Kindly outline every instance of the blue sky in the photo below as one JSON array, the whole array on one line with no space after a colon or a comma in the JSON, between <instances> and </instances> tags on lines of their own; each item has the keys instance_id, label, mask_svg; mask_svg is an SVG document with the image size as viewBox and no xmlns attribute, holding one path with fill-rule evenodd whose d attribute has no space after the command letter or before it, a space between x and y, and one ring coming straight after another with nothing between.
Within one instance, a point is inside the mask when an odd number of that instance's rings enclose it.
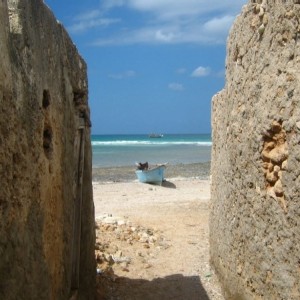
<instances>
[{"instance_id":1,"label":"blue sky","mask_svg":"<svg viewBox=\"0 0 300 300\"><path fill-rule=\"evenodd\" d=\"M92 120L92 134L101 134L178 133L210 133L211 97L223 88L225 71L226 39L230 28L235 18L247 0L209 0L89 0L81 1L71 0L45 0L44 2L50 7L59 21L64 25L88 66L89 98Z\"/></svg>"}]
</instances>

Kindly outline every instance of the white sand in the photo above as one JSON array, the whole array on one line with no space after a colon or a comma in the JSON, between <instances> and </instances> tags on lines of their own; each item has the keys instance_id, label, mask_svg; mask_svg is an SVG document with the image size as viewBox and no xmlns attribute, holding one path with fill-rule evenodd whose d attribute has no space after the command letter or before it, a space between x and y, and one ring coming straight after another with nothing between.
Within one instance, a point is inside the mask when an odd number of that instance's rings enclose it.
<instances>
[{"instance_id":1,"label":"white sand","mask_svg":"<svg viewBox=\"0 0 300 300\"><path fill-rule=\"evenodd\" d=\"M129 272L121 273L116 275L133 279L141 279L152 281L158 278L166 278L178 273L186 278L198 278L201 286L208 297L202 299L223 299L217 278L209 264L209 228L208 224L209 216L210 184L208 180L190 179L170 179L163 187L136 182L104 183L94 182L94 188L95 218L106 213L124 218L129 221L135 226L142 226L161 231L170 247L166 249L150 249L148 254L151 267L145 268L143 264L136 259L129 265ZM140 244L126 246L118 244L118 248L123 247L122 251L133 258ZM131 299L128 293L127 298L123 295L125 299ZM143 294L147 292L143 286Z\"/></svg>"}]
</instances>

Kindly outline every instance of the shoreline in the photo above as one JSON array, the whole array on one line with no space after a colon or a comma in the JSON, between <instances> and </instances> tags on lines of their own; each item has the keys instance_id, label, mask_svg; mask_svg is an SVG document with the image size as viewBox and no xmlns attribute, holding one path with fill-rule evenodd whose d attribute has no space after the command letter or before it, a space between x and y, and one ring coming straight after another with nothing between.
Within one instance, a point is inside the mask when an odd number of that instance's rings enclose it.
<instances>
[{"instance_id":1,"label":"shoreline","mask_svg":"<svg viewBox=\"0 0 300 300\"><path fill-rule=\"evenodd\" d=\"M118 167L100 167L92 168L92 178L93 182L109 183L110 182L132 182L137 180L135 173L136 167L134 166L122 166ZM205 162L203 163L180 164L172 165L168 164L165 171L165 179L167 180L177 178L195 178L203 180L208 180L210 176L210 162Z\"/></svg>"}]
</instances>

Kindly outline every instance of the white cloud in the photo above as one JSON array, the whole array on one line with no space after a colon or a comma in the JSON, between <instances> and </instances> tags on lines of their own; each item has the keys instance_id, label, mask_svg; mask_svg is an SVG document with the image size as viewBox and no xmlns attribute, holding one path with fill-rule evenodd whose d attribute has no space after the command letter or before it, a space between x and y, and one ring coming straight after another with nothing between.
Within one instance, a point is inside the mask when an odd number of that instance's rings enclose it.
<instances>
[{"instance_id":1,"label":"white cloud","mask_svg":"<svg viewBox=\"0 0 300 300\"><path fill-rule=\"evenodd\" d=\"M103 16L103 11L102 13L99 9L95 9L93 10L87 11L74 17L73 20L72 25L68 26L67 28L70 32L75 34L82 33L94 28L101 27L103 28L116 23L118 23L122 20L115 18L108 18Z\"/></svg>"},{"instance_id":2,"label":"white cloud","mask_svg":"<svg viewBox=\"0 0 300 300\"><path fill-rule=\"evenodd\" d=\"M204 77L210 74L210 68L208 67L204 67L200 66L194 70L191 75L193 77Z\"/></svg>"},{"instance_id":3,"label":"white cloud","mask_svg":"<svg viewBox=\"0 0 300 300\"><path fill-rule=\"evenodd\" d=\"M247 2L247 0L224 1L216 0L210 0L208 5L207 0L176 0L178 1L170 0L128 0L127 2L130 7L137 10L151 12L155 14L160 18L165 19L173 18L177 18L181 16L193 16L197 15L197 16L215 12L220 11L224 13L233 12L234 15L240 10L241 6Z\"/></svg>"},{"instance_id":4,"label":"white cloud","mask_svg":"<svg viewBox=\"0 0 300 300\"><path fill-rule=\"evenodd\" d=\"M121 73L111 74L110 73L109 77L115 79L123 79L127 78L134 77L136 76L136 72L132 70L129 70Z\"/></svg>"},{"instance_id":5,"label":"white cloud","mask_svg":"<svg viewBox=\"0 0 300 300\"><path fill-rule=\"evenodd\" d=\"M129 6L137 10L151 12L155 14L160 18L163 19L173 18L173 17L182 15L191 14L195 14L195 10L192 9L196 7L199 8L199 0L197 6L196 4L197 0L176 1L170 0L142 0L144 1L136 0L129 0Z\"/></svg>"},{"instance_id":6,"label":"white cloud","mask_svg":"<svg viewBox=\"0 0 300 300\"><path fill-rule=\"evenodd\" d=\"M102 4L102 8L105 10L111 9L115 7L119 7L124 5L126 4L126 0L104 0Z\"/></svg>"},{"instance_id":7,"label":"white cloud","mask_svg":"<svg viewBox=\"0 0 300 300\"><path fill-rule=\"evenodd\" d=\"M155 39L158 41L160 41L168 43L173 41L176 37L175 33L173 32L164 32L161 30L157 30L155 34Z\"/></svg>"},{"instance_id":8,"label":"white cloud","mask_svg":"<svg viewBox=\"0 0 300 300\"><path fill-rule=\"evenodd\" d=\"M107 39L98 39L93 42L92 45L99 46L115 45L144 44L180 44L184 43L195 44L216 44L225 43L226 38L227 34L208 34L203 28L202 24L194 24L193 28L167 25L163 26L153 26L145 27L134 30L128 30L121 32L117 35L114 35Z\"/></svg>"},{"instance_id":9,"label":"white cloud","mask_svg":"<svg viewBox=\"0 0 300 300\"><path fill-rule=\"evenodd\" d=\"M229 1L211 0L208 5L207 0L103 0L99 9L92 10L76 19L79 21L68 28L74 33L82 32L93 28L102 26L103 31L99 33L107 38L96 38L92 45L104 46L109 45L138 44L146 43L149 44L179 44L183 43L212 44L225 44L227 35L236 15L240 12L242 6L248 0L233 0ZM109 31L110 25L120 22L121 24L121 19L115 16L122 16L122 27L113 32ZM133 21L138 19L138 25ZM126 20L126 16L130 16L130 19ZM115 17L111 17L113 13Z\"/></svg>"},{"instance_id":10,"label":"white cloud","mask_svg":"<svg viewBox=\"0 0 300 300\"><path fill-rule=\"evenodd\" d=\"M219 18L214 18L204 23L203 28L209 32L212 33L228 32L234 20L234 18L235 17L226 15Z\"/></svg>"},{"instance_id":11,"label":"white cloud","mask_svg":"<svg viewBox=\"0 0 300 300\"><path fill-rule=\"evenodd\" d=\"M94 19L92 18L90 19L88 19L77 22L74 24L66 28L72 33L81 33L86 31L89 29L99 27L105 27L115 23L117 23L121 21L118 19L97 18Z\"/></svg>"},{"instance_id":12,"label":"white cloud","mask_svg":"<svg viewBox=\"0 0 300 300\"><path fill-rule=\"evenodd\" d=\"M183 85L179 83L170 83L168 86L169 89L176 91L183 91L184 89Z\"/></svg>"},{"instance_id":13,"label":"white cloud","mask_svg":"<svg viewBox=\"0 0 300 300\"><path fill-rule=\"evenodd\" d=\"M176 38L177 38L173 32L168 30L163 30L159 28L153 27L146 27L139 29L120 32L120 34L116 36L111 37L107 39L99 39L93 42L93 45L98 46L117 45L140 44L169 44L176 43Z\"/></svg>"},{"instance_id":14,"label":"white cloud","mask_svg":"<svg viewBox=\"0 0 300 300\"><path fill-rule=\"evenodd\" d=\"M100 10L95 9L95 10L88 11L84 13L78 15L74 17L74 20L79 21L88 20L93 19L99 17L101 13L100 14Z\"/></svg>"}]
</instances>

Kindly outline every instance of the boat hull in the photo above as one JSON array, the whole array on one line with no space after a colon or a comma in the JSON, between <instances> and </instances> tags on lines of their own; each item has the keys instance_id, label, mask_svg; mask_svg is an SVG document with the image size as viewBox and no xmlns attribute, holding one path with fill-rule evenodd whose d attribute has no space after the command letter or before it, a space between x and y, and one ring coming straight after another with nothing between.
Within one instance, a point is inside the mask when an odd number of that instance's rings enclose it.
<instances>
[{"instance_id":1,"label":"boat hull","mask_svg":"<svg viewBox=\"0 0 300 300\"><path fill-rule=\"evenodd\" d=\"M161 185L164 179L164 173L166 166L164 165L150 169L146 170L136 170L136 174L139 181L143 183L148 183L159 184Z\"/></svg>"}]
</instances>

